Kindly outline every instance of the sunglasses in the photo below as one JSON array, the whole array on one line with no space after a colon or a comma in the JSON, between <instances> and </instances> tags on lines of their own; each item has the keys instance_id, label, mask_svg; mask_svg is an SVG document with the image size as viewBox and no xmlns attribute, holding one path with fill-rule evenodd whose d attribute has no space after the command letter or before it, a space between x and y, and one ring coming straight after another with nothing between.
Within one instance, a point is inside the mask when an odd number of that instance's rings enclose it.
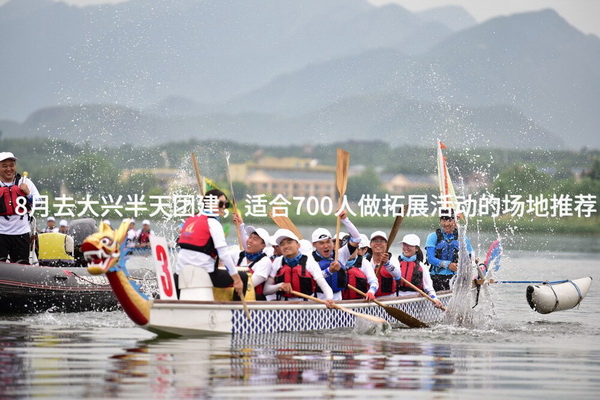
<instances>
[{"instance_id":1,"label":"sunglasses","mask_svg":"<svg viewBox=\"0 0 600 400\"><path fill-rule=\"evenodd\" d=\"M220 208L230 208L231 205L229 201L223 202L225 201L219 201L218 206Z\"/></svg>"}]
</instances>

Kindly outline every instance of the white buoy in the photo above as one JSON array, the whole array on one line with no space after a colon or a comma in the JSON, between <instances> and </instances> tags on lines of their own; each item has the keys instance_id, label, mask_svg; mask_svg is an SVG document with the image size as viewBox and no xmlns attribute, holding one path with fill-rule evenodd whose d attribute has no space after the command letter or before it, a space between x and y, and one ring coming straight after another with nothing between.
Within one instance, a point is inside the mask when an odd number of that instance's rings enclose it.
<instances>
[{"instance_id":1,"label":"white buoy","mask_svg":"<svg viewBox=\"0 0 600 400\"><path fill-rule=\"evenodd\" d=\"M563 310L571 309L580 304L587 294L591 285L592 277L586 277L561 283L533 285L527 287L526 293L527 301L532 309L542 314L546 314Z\"/></svg>"}]
</instances>

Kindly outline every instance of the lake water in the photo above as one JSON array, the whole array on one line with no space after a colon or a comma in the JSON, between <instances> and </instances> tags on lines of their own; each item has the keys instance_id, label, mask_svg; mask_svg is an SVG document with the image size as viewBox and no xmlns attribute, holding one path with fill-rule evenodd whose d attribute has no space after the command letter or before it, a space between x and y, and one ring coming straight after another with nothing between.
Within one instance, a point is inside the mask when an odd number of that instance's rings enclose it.
<instances>
[{"instance_id":1,"label":"lake water","mask_svg":"<svg viewBox=\"0 0 600 400\"><path fill-rule=\"evenodd\" d=\"M135 327L122 312L0 316L0 399L23 398L218 399L380 399L389 398L482 399L597 399L600 389L600 296L595 281L588 295L578 308L544 315L532 311L525 300L525 284L495 284L484 301L493 306L490 322L477 329L439 324L427 329L394 329L385 336L361 335L351 330L324 332L195 338L156 339L154 335ZM515 241L507 243L503 264L495 278L507 280L555 280L588 276L596 277L600 262L599 239L571 236L562 238L541 236L529 238L526 244ZM479 238L484 243L490 244L488 238Z\"/></svg>"}]
</instances>

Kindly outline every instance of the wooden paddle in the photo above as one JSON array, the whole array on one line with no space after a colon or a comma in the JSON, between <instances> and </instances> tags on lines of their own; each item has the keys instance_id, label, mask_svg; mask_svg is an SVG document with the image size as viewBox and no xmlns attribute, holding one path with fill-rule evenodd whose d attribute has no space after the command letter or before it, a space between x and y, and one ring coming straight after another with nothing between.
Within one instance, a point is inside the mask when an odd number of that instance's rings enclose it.
<instances>
[{"instance_id":1,"label":"wooden paddle","mask_svg":"<svg viewBox=\"0 0 600 400\"><path fill-rule=\"evenodd\" d=\"M391 316L406 325L412 328L424 328L429 327L427 324L419 320L407 313L399 309L394 307L388 306L382 303L375 299L371 301L380 306ZM351 285L348 285L348 289L349 288L364 297L366 297L365 293Z\"/></svg>"},{"instance_id":2,"label":"wooden paddle","mask_svg":"<svg viewBox=\"0 0 600 400\"><path fill-rule=\"evenodd\" d=\"M299 239L302 239L302 235L298 229L288 216L280 215L274 215L271 209L269 215L276 225L280 228L289 230L296 234Z\"/></svg>"},{"instance_id":3,"label":"wooden paddle","mask_svg":"<svg viewBox=\"0 0 600 400\"><path fill-rule=\"evenodd\" d=\"M338 211L340 211L347 186L349 163L349 153L340 148L337 149L336 174L336 185L339 193L338 206ZM338 239L341 229L341 219L338 214L336 226L335 245L335 259L337 262L339 255L339 246L340 240Z\"/></svg>"},{"instance_id":4,"label":"wooden paddle","mask_svg":"<svg viewBox=\"0 0 600 400\"><path fill-rule=\"evenodd\" d=\"M202 183L201 176L199 170L195 153L191 152L191 158L198 186L200 194L204 197L204 187Z\"/></svg>"},{"instance_id":5,"label":"wooden paddle","mask_svg":"<svg viewBox=\"0 0 600 400\"><path fill-rule=\"evenodd\" d=\"M360 313L354 311L346 308L334 303L334 307L342 311L349 313L358 317L363 318L373 323L384 324L388 322L385 319L378 317ZM300 297L324 304L328 304L326 301L303 293L291 290L291 293L298 297Z\"/></svg>"}]
</instances>

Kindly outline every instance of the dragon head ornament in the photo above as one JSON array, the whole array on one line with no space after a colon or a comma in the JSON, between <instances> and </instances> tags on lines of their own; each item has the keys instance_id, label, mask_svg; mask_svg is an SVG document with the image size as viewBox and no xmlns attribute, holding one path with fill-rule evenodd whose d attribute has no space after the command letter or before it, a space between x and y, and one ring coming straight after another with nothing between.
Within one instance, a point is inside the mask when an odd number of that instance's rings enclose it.
<instances>
[{"instance_id":1,"label":"dragon head ornament","mask_svg":"<svg viewBox=\"0 0 600 400\"><path fill-rule=\"evenodd\" d=\"M83 242L81 246L81 250L88 265L88 272L93 275L98 275L108 272L118 261L121 255L120 248L126 237L129 224L129 220L125 220L114 232L111 227L101 221L99 227L99 231L87 237Z\"/></svg>"}]
</instances>

